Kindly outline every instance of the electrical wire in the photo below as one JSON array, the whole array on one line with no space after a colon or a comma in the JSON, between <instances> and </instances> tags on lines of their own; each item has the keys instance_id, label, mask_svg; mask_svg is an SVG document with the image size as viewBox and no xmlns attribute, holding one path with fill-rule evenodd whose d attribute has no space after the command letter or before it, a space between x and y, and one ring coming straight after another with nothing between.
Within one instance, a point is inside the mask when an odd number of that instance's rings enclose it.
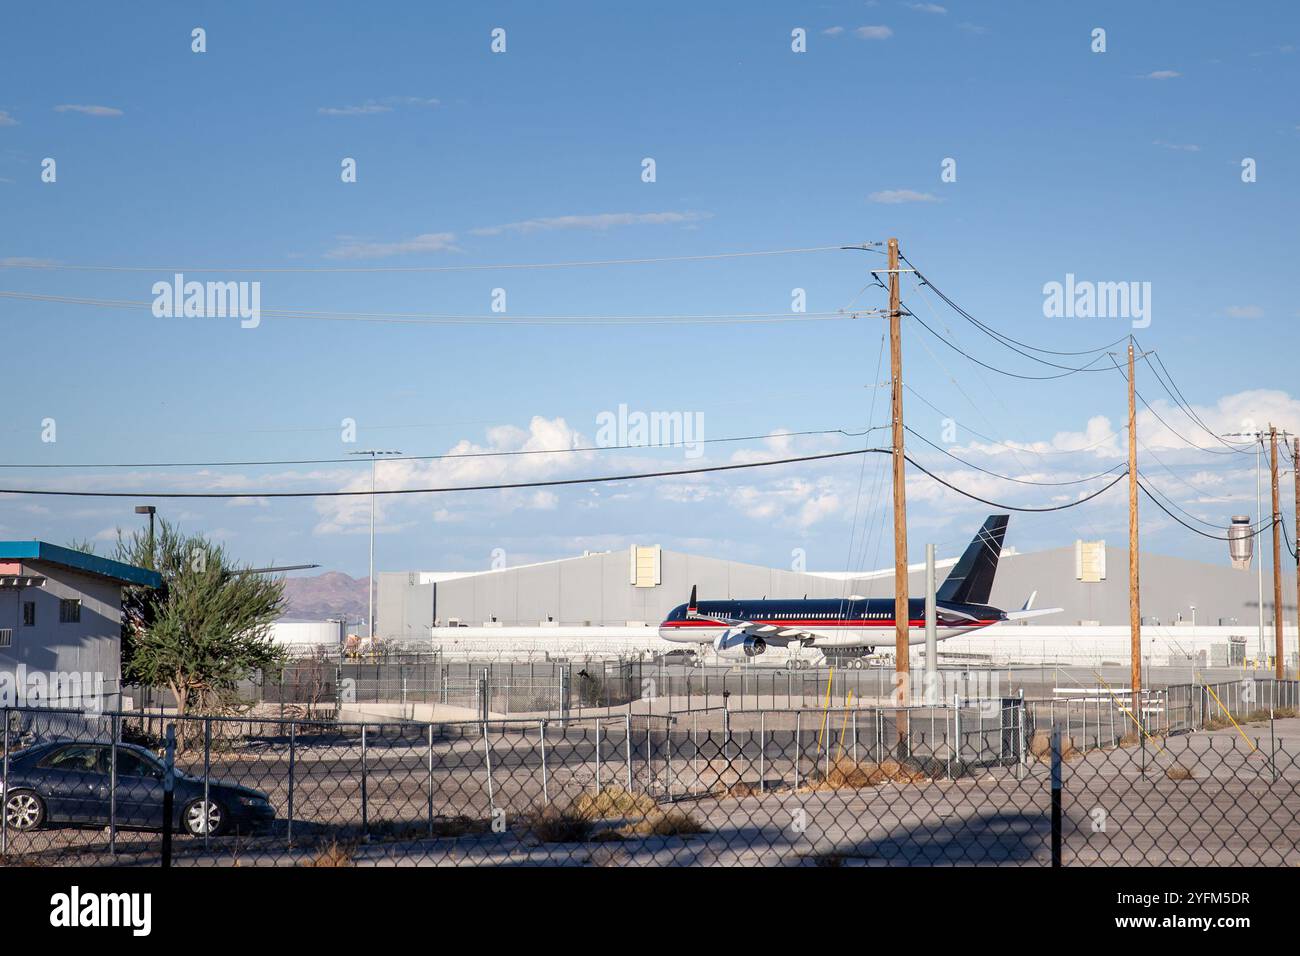
<instances>
[{"instance_id":1,"label":"electrical wire","mask_svg":"<svg viewBox=\"0 0 1300 956\"><path fill-rule=\"evenodd\" d=\"M980 321L945 294L905 256L900 253L900 259L913 269L918 279L961 316L986 333L1010 348L1009 343L1040 353L1067 357L1088 355L1108 350L1128 339L1127 335L1109 344L1096 348L1078 351L1063 351L1040 348L1020 341L1004 334ZM1026 357L1051 365L1043 360L1027 355ZM1059 369L1067 366L1054 365ZM1023 355L1027 354L1013 349Z\"/></svg>"},{"instance_id":2,"label":"electrical wire","mask_svg":"<svg viewBox=\"0 0 1300 956\"><path fill-rule=\"evenodd\" d=\"M851 431L844 429L811 430L792 432L771 432L764 434L698 440L693 442L679 442L586 446L552 449L530 449L433 455L401 455L384 457L383 461L431 461L525 456L640 449L680 448L700 444L730 443L763 440L771 438L840 435L847 437L862 437L874 431L882 430L887 426L874 426L862 431ZM37 463L0 463L0 469L81 469L114 468L228 467L285 466L354 463L366 460L353 456L340 458L225 461L161 462Z\"/></svg>"},{"instance_id":3,"label":"electrical wire","mask_svg":"<svg viewBox=\"0 0 1300 956\"><path fill-rule=\"evenodd\" d=\"M20 488L0 488L0 494L36 496L109 498L182 499L247 499L326 498L407 495L538 488L603 483L732 471L842 458L865 454L892 454L892 449L866 448L764 461L707 466L697 468L579 478L458 486L342 491L206 492L84 491ZM1102 488L1070 503L1045 507L1025 507L996 502L971 493L937 475L911 457L904 455L908 463L946 488L973 500L999 509L1030 513L1061 511L1086 503L1112 487L1123 478L1124 473Z\"/></svg>"},{"instance_id":4,"label":"electrical wire","mask_svg":"<svg viewBox=\"0 0 1300 956\"><path fill-rule=\"evenodd\" d=\"M906 314L915 320L932 335L949 347L977 365L997 373L1022 380L1041 381L1061 379L1080 372L1108 371L1106 369L1091 367L1107 355L1098 355L1084 367L1072 368L1059 374L1039 375L1030 375L1009 371L989 364L971 355L944 336L938 333L913 312L907 310Z\"/></svg>"},{"instance_id":5,"label":"electrical wire","mask_svg":"<svg viewBox=\"0 0 1300 956\"><path fill-rule=\"evenodd\" d=\"M1137 484L1146 496L1169 517L1187 529L1199 535L1214 540L1225 541L1232 541L1230 537L1210 534L1188 524L1164 506L1160 500L1149 490L1140 479ZM1260 522L1260 527L1251 533L1250 537L1256 537L1271 527L1275 519L1271 519L1266 523Z\"/></svg>"},{"instance_id":6,"label":"electrical wire","mask_svg":"<svg viewBox=\"0 0 1300 956\"><path fill-rule=\"evenodd\" d=\"M593 267L621 265L722 260L810 253L842 250L843 244L782 249L693 255L528 263L469 264L448 266L300 267L254 266L127 266L68 264L28 259L14 259L0 260L0 268L51 271L143 272L198 273L210 272L241 273L436 273Z\"/></svg>"},{"instance_id":7,"label":"electrical wire","mask_svg":"<svg viewBox=\"0 0 1300 956\"><path fill-rule=\"evenodd\" d=\"M558 315L554 316L495 314L381 313L260 308L258 318L299 319L321 321L368 322L404 325L586 326L611 325L678 325L774 324L789 322L852 320L877 310L862 310L846 312L681 314L673 315ZM0 299L56 304L79 305L113 309L153 310L153 301L64 296L0 290ZM236 319L252 318L233 314L227 318Z\"/></svg>"},{"instance_id":8,"label":"electrical wire","mask_svg":"<svg viewBox=\"0 0 1300 956\"><path fill-rule=\"evenodd\" d=\"M1127 475L1127 469L1113 480L1101 488L1081 498L1069 503L1050 507L1019 507L989 500L966 491L950 483L921 465L909 456L905 456L908 462L934 480L955 492L971 499L996 508L1027 513L1040 513L1060 511L1076 507L1090 501L1109 490Z\"/></svg>"},{"instance_id":9,"label":"electrical wire","mask_svg":"<svg viewBox=\"0 0 1300 956\"><path fill-rule=\"evenodd\" d=\"M1094 480L1112 475L1116 469L1125 468L1126 464L1122 462L1118 463L1106 471L1083 478L1061 481L1034 481L1012 477L976 465L961 458L939 445L931 441L909 426L904 425L905 430L931 447L967 467L985 474L1004 480L1028 485L1041 486L1065 486L1085 483Z\"/></svg>"},{"instance_id":10,"label":"electrical wire","mask_svg":"<svg viewBox=\"0 0 1300 956\"><path fill-rule=\"evenodd\" d=\"M1074 449L1038 449L1013 445L992 438L957 420L946 412L939 408L908 384L904 382L904 388L942 417L951 421L957 426L986 441L1014 452L1026 452L1040 456L1047 454L1062 455L1071 455L1093 449L1119 437L1118 433L1112 433L1094 443Z\"/></svg>"}]
</instances>

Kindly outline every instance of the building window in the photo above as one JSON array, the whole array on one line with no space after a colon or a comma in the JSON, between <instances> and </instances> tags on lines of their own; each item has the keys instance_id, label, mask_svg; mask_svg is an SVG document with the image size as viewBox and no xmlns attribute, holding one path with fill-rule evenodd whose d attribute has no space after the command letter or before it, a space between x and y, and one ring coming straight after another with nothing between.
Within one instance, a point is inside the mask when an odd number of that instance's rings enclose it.
<instances>
[{"instance_id":1,"label":"building window","mask_svg":"<svg viewBox=\"0 0 1300 956\"><path fill-rule=\"evenodd\" d=\"M9 628L0 628L0 648L12 647L12 641L13 631Z\"/></svg>"},{"instance_id":2,"label":"building window","mask_svg":"<svg viewBox=\"0 0 1300 956\"><path fill-rule=\"evenodd\" d=\"M34 601L24 601L22 607L22 626L29 627L35 626L36 620L36 606Z\"/></svg>"},{"instance_id":3,"label":"building window","mask_svg":"<svg viewBox=\"0 0 1300 956\"><path fill-rule=\"evenodd\" d=\"M60 602L60 623L79 623L81 618L81 601L78 599L62 599Z\"/></svg>"}]
</instances>

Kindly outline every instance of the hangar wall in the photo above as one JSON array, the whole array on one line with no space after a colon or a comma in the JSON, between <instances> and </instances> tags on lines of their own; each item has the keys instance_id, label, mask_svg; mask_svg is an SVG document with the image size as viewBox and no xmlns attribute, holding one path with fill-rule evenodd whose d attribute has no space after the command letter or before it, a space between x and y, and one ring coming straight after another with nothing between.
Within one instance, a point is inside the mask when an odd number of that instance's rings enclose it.
<instances>
[{"instance_id":1,"label":"hangar wall","mask_svg":"<svg viewBox=\"0 0 1300 956\"><path fill-rule=\"evenodd\" d=\"M461 625L622 627L633 621L655 626L697 586L701 600L749 597L890 597L893 592L891 571L846 579L807 572L788 571L663 550L658 585L638 588L631 583L631 554L627 549L523 566L467 573L401 572L380 574L376 629L381 637L411 641L429 639L428 627L458 621ZM1036 607L1064 607L1064 613L1035 622L1069 627L1089 623L1116 626L1128 624L1127 549L1106 548L1107 577L1093 584L1077 580L1073 545L1043 552L1003 555L990 602L1002 608L1017 608L1037 589ZM1236 571L1227 564L1210 564L1148 553L1142 560L1143 624L1161 626L1190 621L1194 605L1198 625L1255 627L1259 618L1256 571ZM1284 587L1283 617L1295 622L1294 586ZM909 576L909 590L915 595L923 594L924 572L916 567ZM1272 622L1271 581L1265 589L1264 621Z\"/></svg>"}]
</instances>

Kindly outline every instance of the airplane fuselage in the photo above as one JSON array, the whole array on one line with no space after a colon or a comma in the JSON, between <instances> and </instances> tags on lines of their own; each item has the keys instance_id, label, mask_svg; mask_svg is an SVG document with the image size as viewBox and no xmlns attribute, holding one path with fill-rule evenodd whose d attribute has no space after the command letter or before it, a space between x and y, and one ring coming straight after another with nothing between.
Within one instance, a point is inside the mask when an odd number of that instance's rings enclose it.
<instances>
[{"instance_id":1,"label":"airplane fuselage","mask_svg":"<svg viewBox=\"0 0 1300 956\"><path fill-rule=\"evenodd\" d=\"M700 601L691 615L686 604L674 608L659 626L660 638L677 643L713 643L736 626L717 622L716 618L794 629L811 635L813 645L821 647L860 647L893 646L896 637L894 598L832 599ZM1005 620L1004 611L990 606L939 601L936 605L937 638L941 640L969 633ZM924 644L924 599L911 599L909 603L909 644Z\"/></svg>"}]
</instances>

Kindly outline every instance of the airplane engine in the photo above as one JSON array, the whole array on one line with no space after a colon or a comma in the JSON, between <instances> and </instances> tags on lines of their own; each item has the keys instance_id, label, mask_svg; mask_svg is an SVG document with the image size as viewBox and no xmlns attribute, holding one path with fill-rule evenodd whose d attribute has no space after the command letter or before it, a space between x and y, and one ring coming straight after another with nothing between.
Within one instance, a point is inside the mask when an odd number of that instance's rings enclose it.
<instances>
[{"instance_id":1,"label":"airplane engine","mask_svg":"<svg viewBox=\"0 0 1300 956\"><path fill-rule=\"evenodd\" d=\"M763 654L767 648L766 642L762 638L752 637L739 630L729 630L720 635L714 642L714 649L721 657L741 658L752 658Z\"/></svg>"}]
</instances>

